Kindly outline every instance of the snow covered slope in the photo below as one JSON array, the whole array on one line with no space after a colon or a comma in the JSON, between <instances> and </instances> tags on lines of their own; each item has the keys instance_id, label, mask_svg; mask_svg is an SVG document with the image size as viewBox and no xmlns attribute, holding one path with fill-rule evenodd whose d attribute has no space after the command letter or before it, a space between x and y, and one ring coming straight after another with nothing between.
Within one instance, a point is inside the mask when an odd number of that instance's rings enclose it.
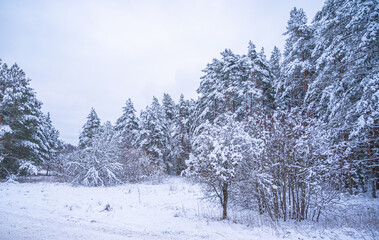
<instances>
[{"instance_id":1,"label":"snow covered slope","mask_svg":"<svg viewBox=\"0 0 379 240\"><path fill-rule=\"evenodd\" d=\"M22 183L12 182L0 183L0 239L39 239L100 239L192 239L284 239L358 239L363 236L354 230L339 229L331 230L305 230L293 225L288 228L280 228L271 226L249 227L229 221L220 221L203 217L211 213L217 216L221 213L217 204L202 200L203 195L199 185L194 185L182 178L170 178L161 184L129 184L115 187L101 188L73 187L67 184L57 183Z\"/></svg>"}]
</instances>

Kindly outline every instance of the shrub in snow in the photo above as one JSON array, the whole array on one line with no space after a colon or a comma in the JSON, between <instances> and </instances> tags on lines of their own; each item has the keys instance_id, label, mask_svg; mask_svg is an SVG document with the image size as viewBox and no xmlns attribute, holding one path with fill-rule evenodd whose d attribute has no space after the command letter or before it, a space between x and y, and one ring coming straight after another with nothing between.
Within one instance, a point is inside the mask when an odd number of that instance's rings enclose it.
<instances>
[{"instance_id":1,"label":"shrub in snow","mask_svg":"<svg viewBox=\"0 0 379 240\"><path fill-rule=\"evenodd\" d=\"M17 176L13 174L11 174L7 176L7 183L18 183L17 180Z\"/></svg>"},{"instance_id":2,"label":"shrub in snow","mask_svg":"<svg viewBox=\"0 0 379 240\"><path fill-rule=\"evenodd\" d=\"M36 166L34 165L29 161L21 161L19 169L19 174L22 175L36 175L38 174L38 170Z\"/></svg>"},{"instance_id":3,"label":"shrub in snow","mask_svg":"<svg viewBox=\"0 0 379 240\"><path fill-rule=\"evenodd\" d=\"M109 203L107 204L106 204L105 208L101 211L108 211L108 212L112 210L112 208Z\"/></svg>"},{"instance_id":4,"label":"shrub in snow","mask_svg":"<svg viewBox=\"0 0 379 240\"><path fill-rule=\"evenodd\" d=\"M31 161L27 160L21 160L14 157L6 156L0 154L0 178L8 178L11 176L18 176L37 175L38 173L38 169L36 165Z\"/></svg>"},{"instance_id":5,"label":"shrub in snow","mask_svg":"<svg viewBox=\"0 0 379 240\"><path fill-rule=\"evenodd\" d=\"M285 221L289 219L303 220L308 219L317 221L324 208L339 196L339 192L334 169L338 168L338 165L333 166L333 156L328 139L329 133L324 130L321 123L303 119L299 113L290 115L274 115L269 123L261 124L255 120L255 128L251 127L253 135L257 135L264 140L258 149L254 149L253 156L250 161L244 162L244 166L239 168L238 179L235 190L239 194L234 194L236 202L246 208L258 210L260 214L267 214L274 220L281 218Z\"/></svg>"},{"instance_id":6,"label":"shrub in snow","mask_svg":"<svg viewBox=\"0 0 379 240\"><path fill-rule=\"evenodd\" d=\"M134 148L127 148L123 150L120 149L121 155L119 158L120 163L123 165L123 172L122 179L126 182L137 182L148 179L154 177L158 177L163 175L165 168L162 164L158 164L150 159L146 152L142 150Z\"/></svg>"},{"instance_id":7,"label":"shrub in snow","mask_svg":"<svg viewBox=\"0 0 379 240\"><path fill-rule=\"evenodd\" d=\"M69 162L67 163L68 167L67 171L72 183L87 186L108 186L116 184L121 182L119 176L122 171L122 165L112 159L107 159L106 155L101 156L102 153L99 154L91 149L84 150L80 150L76 152L71 154L68 158Z\"/></svg>"},{"instance_id":8,"label":"shrub in snow","mask_svg":"<svg viewBox=\"0 0 379 240\"><path fill-rule=\"evenodd\" d=\"M63 177L75 184L90 186L109 186L126 182L137 182L153 176L161 175L163 172L163 167L161 167L151 160L143 150L136 149L132 147L125 147L118 134L117 135L109 122L104 125L96 132L91 141L91 145L63 155L57 163L58 169L62 170Z\"/></svg>"},{"instance_id":9,"label":"shrub in snow","mask_svg":"<svg viewBox=\"0 0 379 240\"><path fill-rule=\"evenodd\" d=\"M95 135L92 140L92 145L74 152L66 155L66 171L67 175L72 182L71 183L88 186L110 186L121 182L120 177L123 172L123 167L119 160L117 140L114 136L112 126L107 122Z\"/></svg>"}]
</instances>

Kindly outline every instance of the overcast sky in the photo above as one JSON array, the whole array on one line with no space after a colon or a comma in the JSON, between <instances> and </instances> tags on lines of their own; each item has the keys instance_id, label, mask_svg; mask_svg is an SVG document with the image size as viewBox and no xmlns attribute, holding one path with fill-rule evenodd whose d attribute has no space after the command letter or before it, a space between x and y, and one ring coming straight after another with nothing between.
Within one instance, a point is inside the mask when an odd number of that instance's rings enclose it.
<instances>
[{"instance_id":1,"label":"overcast sky","mask_svg":"<svg viewBox=\"0 0 379 240\"><path fill-rule=\"evenodd\" d=\"M43 102L43 111L51 113L53 123L60 132L62 140L77 145L79 134L91 107L94 107L103 123L108 120L114 123L121 114L126 99L131 98L138 112L151 103L153 95L161 99L164 92L169 93L176 102L182 92L186 98L197 98L196 90L200 82L201 70L214 58L220 58L220 52L227 48L238 54L246 53L249 40L252 40L259 50L264 47L268 58L275 45L283 49L285 38L284 33L291 8L296 7L305 9L310 23L317 11L321 10L324 0L225 0L193 0L149 1L139 0L121 1L111 0L95 1L63 0L59 1L19 0L0 0L0 58L9 65L16 63L26 72L27 77L32 79L31 86L37 93L37 98Z\"/></svg>"}]
</instances>

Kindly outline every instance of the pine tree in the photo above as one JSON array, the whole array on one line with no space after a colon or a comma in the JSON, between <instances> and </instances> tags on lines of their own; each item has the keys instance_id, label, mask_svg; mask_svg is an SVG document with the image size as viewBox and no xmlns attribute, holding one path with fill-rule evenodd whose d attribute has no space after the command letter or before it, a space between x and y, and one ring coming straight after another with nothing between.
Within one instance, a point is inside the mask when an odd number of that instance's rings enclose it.
<instances>
[{"instance_id":1,"label":"pine tree","mask_svg":"<svg viewBox=\"0 0 379 240\"><path fill-rule=\"evenodd\" d=\"M273 86L275 94L275 100L276 106L280 106L280 97L283 93L284 90L283 87L279 89L280 83L281 73L280 75L281 69L282 56L280 50L275 46L271 54L270 60L269 61L269 65L271 72L273 76Z\"/></svg>"},{"instance_id":2,"label":"pine tree","mask_svg":"<svg viewBox=\"0 0 379 240\"><path fill-rule=\"evenodd\" d=\"M220 60L213 59L212 63L207 65L207 67L202 71L206 74L201 77L201 82L199 87L196 92L201 95L197 102L196 113L197 111L196 123L194 124L199 124L207 120L211 121L215 119L219 111L218 108L223 97L219 92L220 79L222 79L221 72L223 64Z\"/></svg>"},{"instance_id":3,"label":"pine tree","mask_svg":"<svg viewBox=\"0 0 379 240\"><path fill-rule=\"evenodd\" d=\"M83 125L83 129L79 137L79 142L78 146L81 150L92 145L92 140L96 132L99 130L100 126L100 119L93 108L92 107L90 113L87 118L87 122Z\"/></svg>"},{"instance_id":4,"label":"pine tree","mask_svg":"<svg viewBox=\"0 0 379 240\"><path fill-rule=\"evenodd\" d=\"M248 59L248 63L251 69L251 81L255 84L253 91L255 91L258 99L255 100L255 104L256 108L262 107L261 108L265 114L271 115L274 108L275 108L274 103L274 96L273 79L268 63L264 54L263 48L261 54L257 56L255 49L255 45L250 42L249 44L247 57Z\"/></svg>"},{"instance_id":5,"label":"pine tree","mask_svg":"<svg viewBox=\"0 0 379 240\"><path fill-rule=\"evenodd\" d=\"M171 142L172 159L174 170L178 176L185 168L185 160L188 160L191 149L191 135L190 128L191 130L190 111L190 103L188 100L184 100L184 96L185 95L181 94L179 101L176 107L177 111L176 112L176 123L175 121Z\"/></svg>"},{"instance_id":6,"label":"pine tree","mask_svg":"<svg viewBox=\"0 0 379 240\"><path fill-rule=\"evenodd\" d=\"M175 114L176 116L175 109L175 103L172 99L170 95L166 93L164 93L162 101L162 108L165 115L165 119L166 117L167 121L174 122L175 120Z\"/></svg>"},{"instance_id":7,"label":"pine tree","mask_svg":"<svg viewBox=\"0 0 379 240\"><path fill-rule=\"evenodd\" d=\"M335 0L328 0L322 10L317 14L313 23L317 34L317 43L312 54L317 60L317 69L315 81L310 87L310 108L314 108L318 114L334 131L333 141L337 159L336 164L340 165L340 175L344 176L344 181L351 194L360 183L364 192L368 181L362 179L370 179L372 196L376 197L375 189L379 188L377 161L375 157L378 153L377 146L377 111L375 97L378 90L378 51L379 47L377 43L378 35L377 25L378 5L376 1L367 1L351 0L347 1Z\"/></svg>"},{"instance_id":8,"label":"pine tree","mask_svg":"<svg viewBox=\"0 0 379 240\"><path fill-rule=\"evenodd\" d=\"M165 119L164 113L161 107L157 98L153 97L153 101L151 106L146 107L146 110L141 112L140 119L140 123L141 129L137 137L137 141L139 145L148 155L152 161L157 165L164 166L166 171L169 172L172 168L172 164L168 160L169 149L167 149L169 146L169 130L168 125Z\"/></svg>"},{"instance_id":9,"label":"pine tree","mask_svg":"<svg viewBox=\"0 0 379 240\"><path fill-rule=\"evenodd\" d=\"M123 108L123 113L121 117L117 119L115 129L120 139L122 147L124 148L128 148L135 147L136 145L136 136L138 132L139 128L138 124L139 120L136 115L135 113L136 111L132 102L130 98L126 102L125 106Z\"/></svg>"},{"instance_id":10,"label":"pine tree","mask_svg":"<svg viewBox=\"0 0 379 240\"><path fill-rule=\"evenodd\" d=\"M262 112L270 113L274 108L274 103L273 78L263 51L261 54L257 54L254 43L250 42L248 48L248 54L242 56L236 55L228 49L221 53L222 59L220 60L214 59L212 64L208 64L206 69L202 70L205 74L202 78L200 85L197 91L200 95L197 105L198 118L195 120L200 122L207 120L214 121L220 115L226 112L231 112L236 114L238 120L243 120L257 112L264 113Z\"/></svg>"},{"instance_id":11,"label":"pine tree","mask_svg":"<svg viewBox=\"0 0 379 240\"><path fill-rule=\"evenodd\" d=\"M271 72L276 80L278 80L280 77L280 73L282 57L280 50L275 46L271 54L270 61L269 59L269 64L271 71Z\"/></svg>"},{"instance_id":12,"label":"pine tree","mask_svg":"<svg viewBox=\"0 0 379 240\"><path fill-rule=\"evenodd\" d=\"M45 163L53 159L60 147L59 133L55 129L52 124L50 117L43 114L41 110L42 103L38 101L32 88L29 87L30 79L27 79L24 72L15 64L9 69L7 65L0 62L0 148L2 160L0 164L1 168L1 177L11 174L20 174L37 173L37 166Z\"/></svg>"},{"instance_id":13,"label":"pine tree","mask_svg":"<svg viewBox=\"0 0 379 240\"><path fill-rule=\"evenodd\" d=\"M46 168L47 174L48 175L51 168L52 163L54 163L63 147L63 143L59 138L59 131L55 129L52 123L49 112L47 115L42 114L40 118L40 122L39 139L39 153L43 160L43 164Z\"/></svg>"},{"instance_id":14,"label":"pine tree","mask_svg":"<svg viewBox=\"0 0 379 240\"><path fill-rule=\"evenodd\" d=\"M167 136L168 134L165 151L166 153L166 162L169 163L169 167L168 170L170 174L177 174L180 170L180 166L178 166L178 161L176 154L176 149L178 148L177 141L176 143L174 137L175 133L175 129L177 128L176 122L177 124L176 113L177 111L175 103L172 99L170 95L166 93L164 93L162 101L162 108L164 119L165 124L167 127L168 131Z\"/></svg>"},{"instance_id":15,"label":"pine tree","mask_svg":"<svg viewBox=\"0 0 379 240\"><path fill-rule=\"evenodd\" d=\"M10 69L6 64L2 64L0 72L0 84L1 88L0 103L0 108L1 124L12 130L4 133L0 141L0 148L3 156L2 167L2 176L19 173L19 167L21 163L28 162L30 166L41 164L43 160L39 154L40 145L39 138L39 131L41 111L41 103L37 100L34 92L29 86L30 79L27 79L24 72L15 63Z\"/></svg>"},{"instance_id":16,"label":"pine tree","mask_svg":"<svg viewBox=\"0 0 379 240\"><path fill-rule=\"evenodd\" d=\"M280 97L287 108L296 112L302 112L305 104L305 100L312 77L314 71L313 67L314 63L311 57L314 44L313 29L307 25L307 17L303 10L294 8L290 13L290 17L287 28L287 32L284 34L288 36L285 44L284 59L282 65L281 80L280 87L284 90ZM315 114L312 111L311 114Z\"/></svg>"}]
</instances>

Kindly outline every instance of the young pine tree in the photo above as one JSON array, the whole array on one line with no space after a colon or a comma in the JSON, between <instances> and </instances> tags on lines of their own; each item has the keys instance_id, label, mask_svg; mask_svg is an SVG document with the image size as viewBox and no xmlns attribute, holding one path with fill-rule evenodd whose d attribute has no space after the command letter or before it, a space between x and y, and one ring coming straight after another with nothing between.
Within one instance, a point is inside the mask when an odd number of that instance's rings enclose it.
<instances>
[{"instance_id":1,"label":"young pine tree","mask_svg":"<svg viewBox=\"0 0 379 240\"><path fill-rule=\"evenodd\" d=\"M97 114L93 108L92 107L90 113L87 118L87 122L83 125L83 129L79 137L79 142L78 146L81 150L92 145L92 140L96 132L99 130L100 126L100 119L97 115Z\"/></svg>"},{"instance_id":2,"label":"young pine tree","mask_svg":"<svg viewBox=\"0 0 379 240\"><path fill-rule=\"evenodd\" d=\"M136 146L136 138L139 128L138 122L139 120L135 114L136 110L135 110L132 102L130 98L126 102L125 106L123 108L123 113L121 117L117 119L115 127L115 130L117 134L120 139L119 140L123 148L131 148Z\"/></svg>"}]
</instances>

